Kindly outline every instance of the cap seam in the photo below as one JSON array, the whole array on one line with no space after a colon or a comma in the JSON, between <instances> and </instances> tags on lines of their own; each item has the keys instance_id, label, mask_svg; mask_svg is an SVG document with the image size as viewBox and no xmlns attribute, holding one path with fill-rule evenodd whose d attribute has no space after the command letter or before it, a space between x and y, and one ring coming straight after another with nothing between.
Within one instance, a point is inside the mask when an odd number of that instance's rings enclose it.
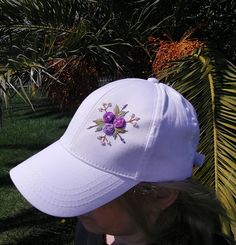
<instances>
[{"instance_id":1,"label":"cap seam","mask_svg":"<svg viewBox=\"0 0 236 245\"><path fill-rule=\"evenodd\" d=\"M59 142L62 146L68 153L72 155L79 160L85 163L86 164L90 165L92 167L96 167L97 169L105 171L111 174L118 175L118 176L127 178L133 180L135 180L135 175L127 175L126 173L118 171L114 171L113 169L109 168L101 167L102 163L96 163L86 158L81 156L81 155L76 154L67 148L60 140Z\"/></svg>"},{"instance_id":2,"label":"cap seam","mask_svg":"<svg viewBox=\"0 0 236 245\"><path fill-rule=\"evenodd\" d=\"M145 148L144 152L139 168L137 178L141 176L144 171L143 172L145 165L146 167L146 161L148 161L147 151L148 151L150 144L152 144L154 139L153 138L151 135L153 134L152 129L157 128L157 125L158 125L160 129L161 120L159 118L157 124L156 118L157 118L158 108L161 108L160 113L162 116L163 112L163 101L161 96L157 96L159 95L158 87L156 87L162 85L159 83L154 83L156 95L154 100L153 101L153 108L155 108L153 111L152 118L152 122L150 125L148 132L149 132L148 137ZM159 99L160 103L159 105L158 101Z\"/></svg>"}]
</instances>

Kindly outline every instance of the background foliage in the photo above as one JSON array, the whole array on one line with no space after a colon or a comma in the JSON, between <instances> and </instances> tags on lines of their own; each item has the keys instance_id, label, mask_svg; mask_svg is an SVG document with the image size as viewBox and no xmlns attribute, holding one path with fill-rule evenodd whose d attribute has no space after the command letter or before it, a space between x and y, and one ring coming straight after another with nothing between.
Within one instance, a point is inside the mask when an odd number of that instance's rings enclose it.
<instances>
[{"instance_id":1,"label":"background foliage","mask_svg":"<svg viewBox=\"0 0 236 245\"><path fill-rule=\"evenodd\" d=\"M66 62L75 59L77 64L81 61L80 70L86 70L89 76L90 69L81 65L89 63L97 73L97 80L101 77L123 77L127 76L140 77L146 77L151 74L151 67L149 63L150 56L144 46L151 36L178 41L186 31L194 30L193 37L214 44L215 48L224 52L229 60L235 61L236 57L235 48L235 1L229 0L218 1L214 0L188 0L134 0L120 1L116 0L94 1L69 0L65 1L53 0L48 1L36 0L8 0L0 0L0 42L1 46L0 57L1 70L8 87L14 87L23 89L21 83L33 83L37 86L41 86L42 75L52 79L49 83L58 79L56 67L48 74L48 66L53 65L54 59L62 58ZM86 83L86 79L76 79L75 83L80 84L79 89ZM82 99L97 86L96 84L86 90ZM73 89L69 89L68 97L65 101L69 99ZM63 83L68 84L69 82L61 77ZM6 67L10 74L6 75ZM48 83L44 86L48 89Z\"/></svg>"}]
</instances>

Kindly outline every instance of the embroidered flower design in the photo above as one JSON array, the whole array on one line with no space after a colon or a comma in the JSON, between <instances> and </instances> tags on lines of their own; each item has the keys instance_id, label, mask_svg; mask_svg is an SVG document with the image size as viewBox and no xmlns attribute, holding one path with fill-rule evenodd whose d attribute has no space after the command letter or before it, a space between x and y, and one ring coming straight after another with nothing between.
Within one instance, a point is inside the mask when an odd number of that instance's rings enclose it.
<instances>
[{"instance_id":1,"label":"embroidered flower design","mask_svg":"<svg viewBox=\"0 0 236 245\"><path fill-rule=\"evenodd\" d=\"M94 120L95 125L88 127L88 129L95 128L96 128L95 132L103 132L104 134L97 137L97 138L101 143L103 146L110 145L111 147L111 143L108 138L112 135L115 140L118 138L124 143L126 143L124 139L121 135L126 133L128 132L126 129L127 124L132 124L135 129L139 127L137 122L141 119L137 117L136 118L135 114L132 114L129 120L126 121L125 117L128 112L129 114L129 111L125 111L126 107L127 108L128 104L124 105L121 110L117 104L113 110L113 112L107 110L112 107L112 103L103 103L102 107L98 109L100 112L104 112L103 117L98 119Z\"/></svg>"}]
</instances>

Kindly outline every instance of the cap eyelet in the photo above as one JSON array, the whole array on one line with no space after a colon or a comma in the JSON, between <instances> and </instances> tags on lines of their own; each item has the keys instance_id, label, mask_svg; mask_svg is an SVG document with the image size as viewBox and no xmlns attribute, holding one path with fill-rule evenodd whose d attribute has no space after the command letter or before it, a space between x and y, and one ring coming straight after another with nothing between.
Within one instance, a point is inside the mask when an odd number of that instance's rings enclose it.
<instances>
[{"instance_id":1,"label":"cap eyelet","mask_svg":"<svg viewBox=\"0 0 236 245\"><path fill-rule=\"evenodd\" d=\"M159 82L159 80L153 77L151 77L147 79L148 81L154 83L154 84L158 84Z\"/></svg>"}]
</instances>

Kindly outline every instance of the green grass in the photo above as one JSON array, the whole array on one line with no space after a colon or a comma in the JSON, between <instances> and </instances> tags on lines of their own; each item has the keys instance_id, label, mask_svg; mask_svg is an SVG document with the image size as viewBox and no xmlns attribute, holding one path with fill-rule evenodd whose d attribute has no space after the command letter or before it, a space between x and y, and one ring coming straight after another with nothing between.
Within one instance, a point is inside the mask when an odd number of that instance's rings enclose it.
<instances>
[{"instance_id":1,"label":"green grass","mask_svg":"<svg viewBox=\"0 0 236 245\"><path fill-rule=\"evenodd\" d=\"M44 98L37 97L32 100L35 106L35 113L30 107L26 105L18 99L14 100L11 109L3 112L3 126L0 130L0 245L15 244L29 244L33 245L46 244L73 244L75 219L65 219L57 218L43 214L26 202L13 185L9 176L9 170L30 156L36 153L58 139L64 132L72 116L72 113L64 113L56 106L52 105Z\"/></svg>"}]
</instances>

